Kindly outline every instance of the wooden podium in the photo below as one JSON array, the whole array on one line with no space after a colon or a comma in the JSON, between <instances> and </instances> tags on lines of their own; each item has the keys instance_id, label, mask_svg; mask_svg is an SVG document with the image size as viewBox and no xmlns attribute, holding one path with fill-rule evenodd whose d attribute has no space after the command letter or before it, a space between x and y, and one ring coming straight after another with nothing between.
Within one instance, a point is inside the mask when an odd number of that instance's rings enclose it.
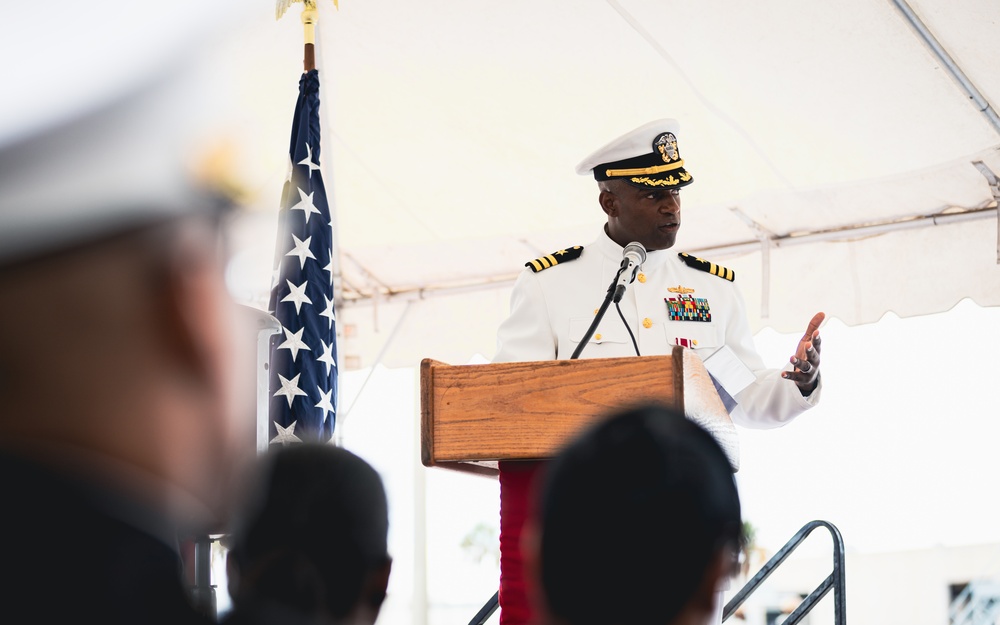
<instances>
[{"instance_id":1,"label":"wooden podium","mask_svg":"<svg viewBox=\"0 0 1000 625\"><path fill-rule=\"evenodd\" d=\"M552 457L566 441L595 421L628 406L646 402L658 402L677 409L707 429L723 446L735 471L738 467L738 449L735 429L699 357L693 351L677 346L670 355L658 356L521 362L453 366L425 358L421 364L421 459L424 466L436 466L496 476L498 460L537 460Z\"/></svg>"}]
</instances>

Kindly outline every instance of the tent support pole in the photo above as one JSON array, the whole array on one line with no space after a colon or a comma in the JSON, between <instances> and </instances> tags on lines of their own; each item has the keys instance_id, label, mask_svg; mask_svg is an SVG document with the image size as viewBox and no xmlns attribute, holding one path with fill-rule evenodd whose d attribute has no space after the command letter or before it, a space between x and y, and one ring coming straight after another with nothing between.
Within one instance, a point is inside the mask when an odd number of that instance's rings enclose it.
<instances>
[{"instance_id":1,"label":"tent support pole","mask_svg":"<svg viewBox=\"0 0 1000 625\"><path fill-rule=\"evenodd\" d=\"M958 66L947 51L937 40L922 21L915 13L905 0L893 0L894 4L932 53L944 66L952 77L973 103L986 118L996 132L1000 135L1000 118L979 90Z\"/></svg>"},{"instance_id":2,"label":"tent support pole","mask_svg":"<svg viewBox=\"0 0 1000 625\"><path fill-rule=\"evenodd\" d=\"M945 212L929 215L916 215L895 221L872 224L856 224L828 230L791 235L775 235L769 242L769 246L780 248L818 242L836 242L906 230L948 225L948 224L999 218L997 205L971 209L964 209L960 212ZM397 289L381 294L382 302L412 302L437 297L453 296L465 293L493 290L512 287L518 275L517 273L476 278L459 284L426 285ZM704 256L729 257L752 253L760 249L759 239L712 247L688 249L690 253ZM372 305L370 293L361 293L357 296L343 301L341 309Z\"/></svg>"},{"instance_id":3,"label":"tent support pole","mask_svg":"<svg viewBox=\"0 0 1000 625\"><path fill-rule=\"evenodd\" d=\"M729 209L754 232L760 244L762 268L761 307L761 319L769 319L770 283L771 272L770 267L770 251L776 235L762 226L737 207L733 207Z\"/></svg>"},{"instance_id":4,"label":"tent support pole","mask_svg":"<svg viewBox=\"0 0 1000 625\"><path fill-rule=\"evenodd\" d=\"M413 463L414 470L413 487L414 509L413 538L414 549L413 570L414 581L411 625L428 625L428 591L427 574L428 570L427 543L427 496L426 473L427 469L418 461ZM414 405L418 407L412 420L413 426L413 441L420 441L421 421L419 417L420 396L419 367L414 374L418 381L415 385L414 398Z\"/></svg>"},{"instance_id":5,"label":"tent support pole","mask_svg":"<svg viewBox=\"0 0 1000 625\"><path fill-rule=\"evenodd\" d=\"M768 239L762 237L761 242L762 268L762 282L761 305L761 319L769 319L770 281L770 252L771 246Z\"/></svg>"},{"instance_id":6,"label":"tent support pole","mask_svg":"<svg viewBox=\"0 0 1000 625\"><path fill-rule=\"evenodd\" d=\"M981 161L974 161L973 164L986 179L993 195L994 200L1000 211L1000 180L996 175L986 164ZM998 215L997 224L997 264L1000 265L1000 215Z\"/></svg>"}]
</instances>

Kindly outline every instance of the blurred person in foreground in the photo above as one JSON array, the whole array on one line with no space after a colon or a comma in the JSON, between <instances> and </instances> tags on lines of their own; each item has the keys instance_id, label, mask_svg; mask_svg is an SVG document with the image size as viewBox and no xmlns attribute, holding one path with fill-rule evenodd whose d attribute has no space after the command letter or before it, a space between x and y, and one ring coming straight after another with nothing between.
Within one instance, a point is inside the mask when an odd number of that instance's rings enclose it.
<instances>
[{"instance_id":1,"label":"blurred person in foreground","mask_svg":"<svg viewBox=\"0 0 1000 625\"><path fill-rule=\"evenodd\" d=\"M386 495L380 476L367 462L347 450L322 443L304 443L272 448L262 456L252 479L246 485L246 496L235 516L233 530L226 540L230 547L227 563L229 590L234 609L224 618L227 625L283 624L310 623L330 625L370 625L375 622L386 593L392 563L387 550L388 512Z\"/></svg>"},{"instance_id":2,"label":"blurred person in foreground","mask_svg":"<svg viewBox=\"0 0 1000 625\"><path fill-rule=\"evenodd\" d=\"M185 623L209 622L193 605L181 577L178 539L221 527L231 475L241 464L237 415L253 413L243 401L237 370L238 319L223 282L222 219L230 204L202 178L193 158L197 131L189 113L201 111L204 84L174 54L201 52L191 32L175 33L168 24L195 23L200 4L182 0L167 7L126 12L108 2L55 2L8 7L0 52L6 60L0 72L6 95L0 107L0 473L3 477L4 513L0 519L6 573L0 596L10 622ZM136 28L148 18L157 29ZM44 46L32 38L44 29Z\"/></svg>"},{"instance_id":3,"label":"blurred person in foreground","mask_svg":"<svg viewBox=\"0 0 1000 625\"><path fill-rule=\"evenodd\" d=\"M537 513L526 529L525 554L527 570L534 581L536 612L544 625L599 625L645 623L701 625L718 621L718 590L735 570L741 539L741 513L739 497L728 459L714 438L680 413L651 404L619 413L589 429L560 452L544 470L536 501Z\"/></svg>"}]
</instances>

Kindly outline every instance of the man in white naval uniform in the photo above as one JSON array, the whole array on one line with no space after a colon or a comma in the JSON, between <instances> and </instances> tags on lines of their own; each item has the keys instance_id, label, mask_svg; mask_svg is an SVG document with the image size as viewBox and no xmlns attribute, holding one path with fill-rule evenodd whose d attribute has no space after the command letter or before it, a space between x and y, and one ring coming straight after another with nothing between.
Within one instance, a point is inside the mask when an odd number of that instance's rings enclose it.
<instances>
[{"instance_id":1,"label":"man in white naval uniform","mask_svg":"<svg viewBox=\"0 0 1000 625\"><path fill-rule=\"evenodd\" d=\"M777 427L814 405L819 391L804 396L797 385L780 377L781 370L767 369L754 347L742 297L733 282L690 267L673 250L650 250L634 282L626 291L619 305L642 355L669 354L674 345L691 346L704 360L725 344L757 379L734 396L738 404L731 415L737 424L749 427ZM498 332L498 350L494 362L569 359L588 329L622 261L623 248L603 231L596 241L584 247L578 259L550 271L521 273L511 297L511 313ZM579 358L633 357L637 354L628 330L614 309L609 308ZM707 300L711 322L670 320L667 300L684 301L685 296L691 300Z\"/></svg>"},{"instance_id":2,"label":"man in white naval uniform","mask_svg":"<svg viewBox=\"0 0 1000 625\"><path fill-rule=\"evenodd\" d=\"M742 296L736 288L732 270L672 250L681 222L680 189L693 181L677 148L678 123L664 118L639 127L593 153L577 167L578 174L593 174L600 188L599 202L608 219L596 242L559 251L527 263L512 292L510 317L499 327L494 362L569 359L585 335L622 266L624 247L636 241L648 252L619 305L628 329L615 309L610 306L579 358L627 357L668 354L676 344L694 349L705 362L735 423L756 429L781 426L817 403L820 393L818 328L824 317L821 312L814 316L789 363L782 369L768 369L755 349ZM503 609L520 615L519 589L523 587L516 548L520 528L517 519L506 518L528 484L533 472L512 463L501 463L501 625L519 625L520 619L504 619Z\"/></svg>"}]
</instances>

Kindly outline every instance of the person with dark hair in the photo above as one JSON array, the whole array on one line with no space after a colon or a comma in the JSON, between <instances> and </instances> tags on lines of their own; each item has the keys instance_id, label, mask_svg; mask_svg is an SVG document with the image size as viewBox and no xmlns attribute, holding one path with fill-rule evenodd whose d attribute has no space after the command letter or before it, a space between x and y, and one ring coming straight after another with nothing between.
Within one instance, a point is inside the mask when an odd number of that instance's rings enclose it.
<instances>
[{"instance_id":1,"label":"person with dark hair","mask_svg":"<svg viewBox=\"0 0 1000 625\"><path fill-rule=\"evenodd\" d=\"M526 546L527 566L537 580L537 611L546 625L607 625L618 623L708 624L718 617L719 588L735 570L742 532L740 501L728 458L711 435L678 412L652 404L622 412L594 426L565 447L544 469L537 500L537 516L528 528Z\"/></svg>"},{"instance_id":2,"label":"person with dark hair","mask_svg":"<svg viewBox=\"0 0 1000 625\"><path fill-rule=\"evenodd\" d=\"M228 584L234 608L224 621L229 625L312 623L332 625L369 625L375 622L386 593L391 566L387 548L388 518L387 498L380 476L367 462L347 450L323 443L303 443L268 449L247 485L246 498L233 518L233 529L227 540L230 549L227 562Z\"/></svg>"}]
</instances>

